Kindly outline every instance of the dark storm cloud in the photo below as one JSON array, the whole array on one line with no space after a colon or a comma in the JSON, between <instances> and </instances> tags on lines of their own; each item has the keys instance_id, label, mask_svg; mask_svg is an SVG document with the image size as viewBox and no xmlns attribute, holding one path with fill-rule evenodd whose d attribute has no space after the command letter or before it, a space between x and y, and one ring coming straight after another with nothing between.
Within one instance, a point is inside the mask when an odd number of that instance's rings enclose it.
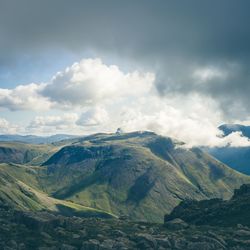
<instances>
[{"instance_id":1,"label":"dark storm cloud","mask_svg":"<svg viewBox=\"0 0 250 250\"><path fill-rule=\"evenodd\" d=\"M248 96L250 75L249 68L250 60L250 31L249 27L250 19L249 11L250 7L250 2L246 0L234 1L230 0L212 1L191 0L187 1L174 0L170 1L164 0L156 0L152 1L146 0L121 1L117 0L94 1L75 0L71 1L61 0L21 0L2 0L0 4L0 68L6 68L15 63L17 59L23 55L31 55L53 50L63 49L79 53L90 48L97 52L113 53L127 60L131 59L144 66L157 71L157 86L160 94L165 95L173 92L184 93L191 91L196 91L210 95L220 101L223 109L229 113L229 103L237 102L246 105L250 104ZM204 68L213 66L228 72L227 77L222 79L210 79L206 84L200 85L195 84L192 74L197 67ZM229 64L237 67L228 67Z\"/></svg>"}]
</instances>

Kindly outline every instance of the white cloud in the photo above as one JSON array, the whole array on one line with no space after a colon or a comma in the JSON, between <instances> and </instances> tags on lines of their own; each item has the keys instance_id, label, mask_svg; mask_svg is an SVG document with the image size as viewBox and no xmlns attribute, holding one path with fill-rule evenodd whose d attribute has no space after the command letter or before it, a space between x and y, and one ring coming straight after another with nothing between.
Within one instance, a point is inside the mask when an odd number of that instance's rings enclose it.
<instances>
[{"instance_id":1,"label":"white cloud","mask_svg":"<svg viewBox=\"0 0 250 250\"><path fill-rule=\"evenodd\" d=\"M124 73L115 65L108 66L102 63L101 59L87 59L74 64L63 71L56 74L51 81L41 92L44 96L48 97L53 101L62 105L79 105L83 106L90 105L94 105L106 100L112 99L112 101L117 98L126 97L129 95L136 96L145 94L153 87L154 79L154 74L150 73L140 73L137 71L130 73Z\"/></svg>"},{"instance_id":2,"label":"white cloud","mask_svg":"<svg viewBox=\"0 0 250 250\"><path fill-rule=\"evenodd\" d=\"M3 134L14 134L18 132L19 132L19 128L20 129L18 126L11 123L5 119L4 118L0 118L0 133Z\"/></svg>"},{"instance_id":3,"label":"white cloud","mask_svg":"<svg viewBox=\"0 0 250 250\"><path fill-rule=\"evenodd\" d=\"M6 119L0 118L0 133L8 133L9 125L9 123Z\"/></svg>"},{"instance_id":4,"label":"white cloud","mask_svg":"<svg viewBox=\"0 0 250 250\"><path fill-rule=\"evenodd\" d=\"M38 116L33 119L30 123L26 130L26 132L30 133L45 134L54 134L59 132L63 132L74 133L75 131L76 126L76 122L79 118L77 114L75 113L66 113L66 114L59 116L60 115L52 116L53 115L45 116Z\"/></svg>"},{"instance_id":5,"label":"white cloud","mask_svg":"<svg viewBox=\"0 0 250 250\"><path fill-rule=\"evenodd\" d=\"M96 107L91 109L81 114L80 118L77 121L77 125L84 126L95 126L102 125L106 124L109 120L109 116L107 112L104 108L98 107Z\"/></svg>"},{"instance_id":6,"label":"white cloud","mask_svg":"<svg viewBox=\"0 0 250 250\"><path fill-rule=\"evenodd\" d=\"M189 96L168 97L167 99L160 98L157 96L153 96L146 98L142 98L122 107L120 112L110 114L110 116L114 118L108 127L114 131L116 127L122 127L123 131L146 130L150 130L162 135L172 137L186 143L186 147L201 146L207 146L211 147L215 146L220 147L231 145L232 146L250 146L249 140L239 134L234 134L226 137L222 137L222 132L217 128L222 119L222 113L218 111L218 107L214 101L204 96L203 97L193 94Z\"/></svg>"},{"instance_id":7,"label":"white cloud","mask_svg":"<svg viewBox=\"0 0 250 250\"><path fill-rule=\"evenodd\" d=\"M154 86L154 81L155 77L153 73L141 73L137 71L126 73L122 72L116 65L106 65L99 59L85 59L67 68L63 71L56 74L50 82L39 84L33 83L25 85L20 85L13 89L0 89L0 107L2 107L13 111L20 110L48 110L52 108L62 109L69 108L89 106L99 104L105 101L111 100L112 102L116 99L129 96L141 96L150 91Z\"/></svg>"},{"instance_id":8,"label":"white cloud","mask_svg":"<svg viewBox=\"0 0 250 250\"><path fill-rule=\"evenodd\" d=\"M52 103L45 97L40 95L39 92L40 91L44 88L46 84L38 84L32 83L30 84L24 85L20 85L13 89L0 89L0 107L6 108L13 111L20 110L47 110L51 107Z\"/></svg>"},{"instance_id":9,"label":"white cloud","mask_svg":"<svg viewBox=\"0 0 250 250\"><path fill-rule=\"evenodd\" d=\"M224 137L220 140L219 140L218 145L215 146L221 147L225 146L238 147L249 147L250 145L250 141L246 136L245 138L242 134L242 132L234 132L225 137Z\"/></svg>"}]
</instances>

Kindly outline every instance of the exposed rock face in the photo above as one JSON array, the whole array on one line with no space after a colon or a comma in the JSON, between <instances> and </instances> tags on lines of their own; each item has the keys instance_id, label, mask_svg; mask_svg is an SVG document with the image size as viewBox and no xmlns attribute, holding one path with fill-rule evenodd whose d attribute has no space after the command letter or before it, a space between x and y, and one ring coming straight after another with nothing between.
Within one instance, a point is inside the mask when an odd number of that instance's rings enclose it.
<instances>
[{"instance_id":1,"label":"exposed rock face","mask_svg":"<svg viewBox=\"0 0 250 250\"><path fill-rule=\"evenodd\" d=\"M122 135L120 134L124 133L122 129L123 128L117 128L116 133L118 135Z\"/></svg>"},{"instance_id":2,"label":"exposed rock face","mask_svg":"<svg viewBox=\"0 0 250 250\"><path fill-rule=\"evenodd\" d=\"M234 194L232 198L233 199L241 198L246 197L248 196L250 200L250 184L246 185L248 184L243 184L239 189L235 189Z\"/></svg>"},{"instance_id":3,"label":"exposed rock face","mask_svg":"<svg viewBox=\"0 0 250 250\"><path fill-rule=\"evenodd\" d=\"M195 250L199 249L210 250L224 249L239 250L243 250L250 249L250 244L249 240L250 232L250 228L240 225L234 227L200 226L189 225L180 219L176 219L166 223L165 225L139 222L134 222L123 220L113 219L67 217L46 212L24 212L16 211L4 205L0 205L0 249L34 249L45 250L49 249L80 250L101 250L118 249L122 250L129 249L156 249Z\"/></svg>"},{"instance_id":4,"label":"exposed rock face","mask_svg":"<svg viewBox=\"0 0 250 250\"><path fill-rule=\"evenodd\" d=\"M189 227L189 225L181 219L177 218L170 221L167 221L165 224L165 225L167 228L176 230L177 229L185 229Z\"/></svg>"},{"instance_id":5,"label":"exposed rock face","mask_svg":"<svg viewBox=\"0 0 250 250\"><path fill-rule=\"evenodd\" d=\"M232 226L236 226L239 224L246 226L250 226L250 185L243 184L240 188L235 190L233 197L229 201L225 201L220 199L215 199L199 201L184 201L179 204L170 214L165 216L165 223L170 223L168 222L176 218L180 218L186 222L197 225Z\"/></svg>"}]
</instances>

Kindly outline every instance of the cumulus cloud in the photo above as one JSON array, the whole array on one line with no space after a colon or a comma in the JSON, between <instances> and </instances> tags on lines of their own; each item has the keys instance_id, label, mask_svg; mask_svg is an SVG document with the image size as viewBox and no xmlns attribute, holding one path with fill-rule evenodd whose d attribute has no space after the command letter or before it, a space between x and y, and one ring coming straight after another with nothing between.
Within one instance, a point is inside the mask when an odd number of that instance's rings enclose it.
<instances>
[{"instance_id":1,"label":"cumulus cloud","mask_svg":"<svg viewBox=\"0 0 250 250\"><path fill-rule=\"evenodd\" d=\"M0 107L3 107L13 111L18 110L47 110L53 107L58 109L71 108L75 106L90 106L112 99L112 101L118 98L133 96L140 96L147 93L151 90L153 91L155 77L153 73L141 73L137 71L126 73L122 72L116 65L106 65L98 58L96 59L86 59L74 64L63 71L57 73L50 82L39 84L34 83L25 85L20 85L13 89L0 89Z\"/></svg>"},{"instance_id":2,"label":"cumulus cloud","mask_svg":"<svg viewBox=\"0 0 250 250\"><path fill-rule=\"evenodd\" d=\"M1 89L0 87L0 107L6 108L12 111L21 110L47 110L51 107L52 103L45 97L40 95L39 93L45 86L45 84L38 84L32 83L30 84L24 85L20 85L13 89Z\"/></svg>"},{"instance_id":3,"label":"cumulus cloud","mask_svg":"<svg viewBox=\"0 0 250 250\"><path fill-rule=\"evenodd\" d=\"M211 146L217 144L219 131L217 128L217 124L221 119L221 113L216 110L216 104L211 100L209 100L205 97L190 95L191 96L175 97L168 99L160 98L156 96L141 100L129 106L124 107L124 109L121 113L121 120L122 122L120 126L126 131L141 130L151 130L163 135L175 138L181 141L186 142L188 147L203 145L207 145Z\"/></svg>"},{"instance_id":4,"label":"cumulus cloud","mask_svg":"<svg viewBox=\"0 0 250 250\"><path fill-rule=\"evenodd\" d=\"M25 131L29 133L48 134L54 134L60 132L62 132L75 133L76 123L79 117L76 113L64 113L66 114L60 115L37 116L33 119L27 127Z\"/></svg>"},{"instance_id":5,"label":"cumulus cloud","mask_svg":"<svg viewBox=\"0 0 250 250\"><path fill-rule=\"evenodd\" d=\"M0 133L8 133L9 131L9 123L6 119L0 118Z\"/></svg>"},{"instance_id":6,"label":"cumulus cloud","mask_svg":"<svg viewBox=\"0 0 250 250\"><path fill-rule=\"evenodd\" d=\"M109 118L108 112L103 108L99 107L96 107L91 109L81 114L80 118L77 120L76 124L80 126L95 126L107 124L108 121L110 121Z\"/></svg>"},{"instance_id":7,"label":"cumulus cloud","mask_svg":"<svg viewBox=\"0 0 250 250\"><path fill-rule=\"evenodd\" d=\"M243 136L242 133L237 131L232 133L227 136L223 137L220 141L219 139L218 142L216 146L219 147L229 146L234 147L250 147L250 142L249 138Z\"/></svg>"},{"instance_id":8,"label":"cumulus cloud","mask_svg":"<svg viewBox=\"0 0 250 250\"><path fill-rule=\"evenodd\" d=\"M137 71L130 73L124 73L115 65L106 66L99 58L95 59L86 59L74 64L63 71L56 74L50 83L46 85L40 93L55 102L64 105L92 105L111 98L114 99L130 95L138 96L147 93L153 86L154 78L154 74L150 73L140 73Z\"/></svg>"},{"instance_id":9,"label":"cumulus cloud","mask_svg":"<svg viewBox=\"0 0 250 250\"><path fill-rule=\"evenodd\" d=\"M19 126L16 125L11 123L5 119L4 118L0 118L0 134L16 134L14 133L20 132L20 130Z\"/></svg>"},{"instance_id":10,"label":"cumulus cloud","mask_svg":"<svg viewBox=\"0 0 250 250\"><path fill-rule=\"evenodd\" d=\"M222 131L218 129L218 125L223 118L223 114L218 109L218 104L208 97L193 94L180 97L179 95L171 98L159 98L159 96L152 96L145 98L140 98L128 103L120 104L120 109L111 112L112 121L106 125L106 130L113 132L117 127L121 127L124 131L129 132L137 130L150 130L162 135L171 137L183 142L185 142L185 147L202 146L215 147L234 146L250 146L250 141L239 133L223 137Z\"/></svg>"}]
</instances>

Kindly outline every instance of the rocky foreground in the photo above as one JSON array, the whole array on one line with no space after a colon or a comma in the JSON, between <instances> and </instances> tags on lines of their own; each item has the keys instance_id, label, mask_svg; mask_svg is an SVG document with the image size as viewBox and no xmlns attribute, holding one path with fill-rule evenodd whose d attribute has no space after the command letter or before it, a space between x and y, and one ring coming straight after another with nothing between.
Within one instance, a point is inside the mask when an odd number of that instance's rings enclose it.
<instances>
[{"instance_id":1,"label":"rocky foreground","mask_svg":"<svg viewBox=\"0 0 250 250\"><path fill-rule=\"evenodd\" d=\"M185 223L182 219L175 219L164 224L155 224L139 222L132 222L125 219L109 219L66 217L46 212L25 212L15 211L1 204L0 215L0 249L65 249L69 250L74 249L91 250L120 249L199 249L233 249L241 250L250 249L250 228L245 226L239 225L234 227L196 226Z\"/></svg>"},{"instance_id":2,"label":"rocky foreground","mask_svg":"<svg viewBox=\"0 0 250 250\"><path fill-rule=\"evenodd\" d=\"M130 221L126 218L114 219L72 217L67 217L54 212L43 211L37 212L15 210L0 201L0 249L8 250L11 249L60 249L69 250L80 249L84 250L133 249L151 249L214 250L222 249L243 250L250 249L250 185L242 185L240 189L236 190L230 201L224 201L219 199L215 199L204 201L185 201L175 208L170 215L166 215L164 224Z\"/></svg>"}]
</instances>

